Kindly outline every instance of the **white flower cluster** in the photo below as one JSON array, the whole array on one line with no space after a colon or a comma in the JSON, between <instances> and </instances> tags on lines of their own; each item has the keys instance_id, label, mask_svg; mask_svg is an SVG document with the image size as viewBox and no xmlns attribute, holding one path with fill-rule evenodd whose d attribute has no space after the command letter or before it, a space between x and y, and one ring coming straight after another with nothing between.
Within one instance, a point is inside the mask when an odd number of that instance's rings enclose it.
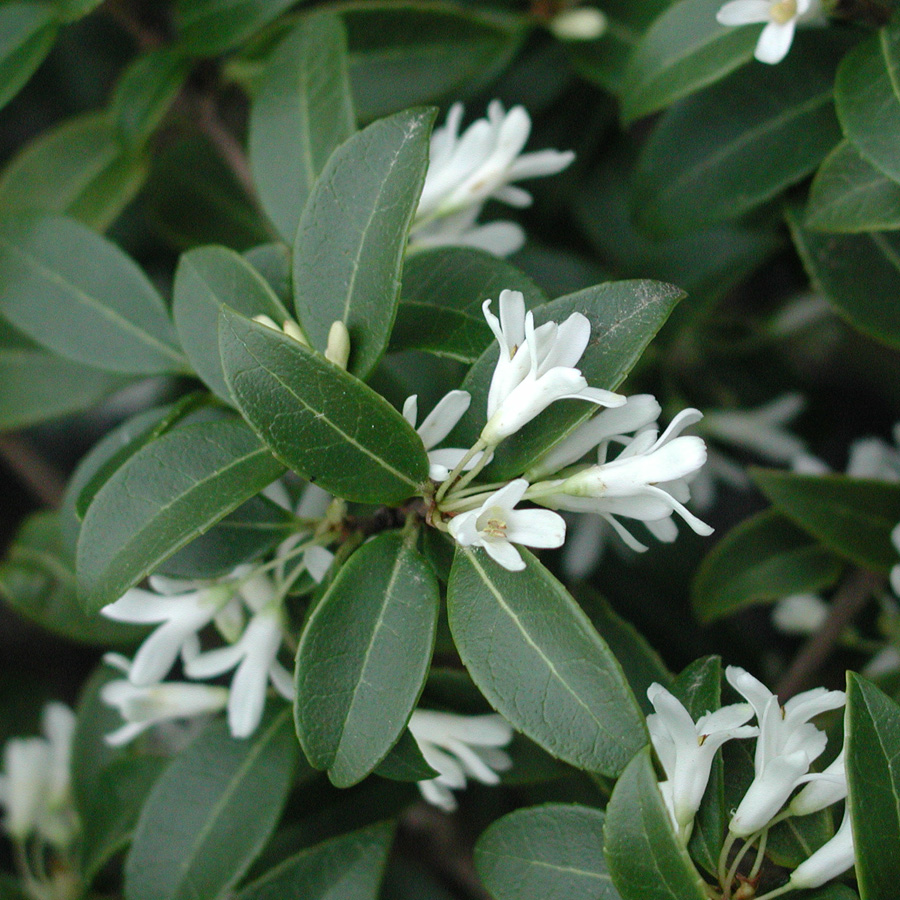
<instances>
[{"instance_id":1,"label":"white flower cluster","mask_svg":"<svg viewBox=\"0 0 900 900\"><path fill-rule=\"evenodd\" d=\"M820 0L730 0L718 10L716 18L719 23L726 26L738 26L752 24L765 24L756 46L754 54L757 60L770 64L780 63L787 54L793 41L796 28L800 24L823 23L824 15Z\"/></svg>"},{"instance_id":2,"label":"white flower cluster","mask_svg":"<svg viewBox=\"0 0 900 900\"><path fill-rule=\"evenodd\" d=\"M761 848L751 878L759 871L767 830L787 817L810 815L846 798L847 790L843 751L820 773L810 772L811 765L826 750L827 736L810 721L819 714L844 706L845 692L819 688L801 693L781 705L777 697L747 671L733 666L726 669L726 679L747 702L729 705L701 717L696 723L678 699L657 683L647 691L656 712L647 717L651 740L667 777L659 786L680 841L686 846L707 785L715 752L728 740L756 737L753 780L729 821L729 834L719 862L719 879L723 890L728 891L745 852L759 839ZM854 862L853 841L847 811L836 834L792 872L789 882L790 889L815 888L849 868ZM729 854L737 839L744 839L744 848L729 865ZM746 724L755 717L756 725Z\"/></svg>"}]
</instances>

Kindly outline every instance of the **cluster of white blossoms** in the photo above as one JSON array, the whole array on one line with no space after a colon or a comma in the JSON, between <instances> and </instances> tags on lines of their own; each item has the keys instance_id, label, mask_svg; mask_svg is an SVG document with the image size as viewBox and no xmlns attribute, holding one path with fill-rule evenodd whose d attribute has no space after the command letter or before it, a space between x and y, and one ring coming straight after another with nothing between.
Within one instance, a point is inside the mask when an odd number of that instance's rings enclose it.
<instances>
[{"instance_id":1,"label":"cluster of white blossoms","mask_svg":"<svg viewBox=\"0 0 900 900\"><path fill-rule=\"evenodd\" d=\"M661 434L656 422L661 407L651 395L625 396L590 386L577 366L590 340L590 322L576 311L561 323L549 321L537 326L520 292L505 290L499 296L499 317L492 313L490 300L484 302L484 314L499 343L499 354L488 393L485 424L475 445L468 449L433 450L434 445L447 436L469 406L470 395L459 390L446 397L419 428L432 464L432 477L443 483L436 496L437 524L444 527L461 547L482 547L497 563L514 572L526 566L514 544L546 549L563 545L567 525L557 510L595 514L607 521L633 549L647 549L619 522L619 516L641 521L652 535L665 542L676 539L675 513L700 535L713 531L684 506L690 498L689 483L706 460L706 447L701 437L681 435L682 430L702 418L696 409L683 410ZM466 487L490 460L496 447L560 399L584 400L602 410L582 424L532 464L522 477L501 485ZM546 509L516 509L527 500ZM404 411L414 425L414 407Z\"/></svg>"},{"instance_id":2,"label":"cluster of white blossoms","mask_svg":"<svg viewBox=\"0 0 900 900\"><path fill-rule=\"evenodd\" d=\"M826 750L827 736L810 721L820 714L844 706L845 692L817 688L797 695L782 705L776 696L747 671L734 666L726 668L726 680L748 702L729 705L701 717L696 723L678 699L658 683L651 686L647 694L656 711L647 720L651 740L666 777L659 787L680 841L686 847L704 794L716 751L728 740L756 737L753 780L731 817L727 837L719 862L719 881L724 892L729 893L740 863L753 844L758 842L757 858L747 880L754 881L762 863L768 830L788 817L810 815L846 798L847 790L843 751L821 772L811 772L811 766ZM787 883L765 897L773 897L789 890L815 888L847 870L854 862L853 840L846 811L836 834L795 869ZM736 840L744 840L743 849L729 859Z\"/></svg>"},{"instance_id":3,"label":"cluster of white blossoms","mask_svg":"<svg viewBox=\"0 0 900 900\"><path fill-rule=\"evenodd\" d=\"M498 256L507 256L520 248L526 239L519 224L509 221L496 221L480 226L476 221L489 198L516 207L527 207L532 201L531 195L512 182L559 173L575 159L574 153L549 149L531 153L522 153L532 128L529 115L523 107L517 105L507 112L498 100L489 103L487 117L475 121L460 134L460 127L464 112L462 104L456 102L449 110L445 124L434 130L431 138L429 166L410 235L409 243L413 249L448 245L477 247Z\"/></svg>"},{"instance_id":4,"label":"cluster of white blossoms","mask_svg":"<svg viewBox=\"0 0 900 900\"><path fill-rule=\"evenodd\" d=\"M820 24L825 20L820 0L729 0L719 10L715 19L724 26L738 26L754 24L765 24L753 53L757 60L770 64L776 64L782 61L790 49L797 26L803 24Z\"/></svg>"}]
</instances>

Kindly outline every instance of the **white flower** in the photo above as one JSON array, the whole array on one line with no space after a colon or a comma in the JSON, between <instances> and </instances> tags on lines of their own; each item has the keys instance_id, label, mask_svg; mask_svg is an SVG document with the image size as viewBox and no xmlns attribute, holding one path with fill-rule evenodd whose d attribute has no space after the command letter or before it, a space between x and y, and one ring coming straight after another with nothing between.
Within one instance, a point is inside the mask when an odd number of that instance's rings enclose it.
<instances>
[{"instance_id":1,"label":"white flower","mask_svg":"<svg viewBox=\"0 0 900 900\"><path fill-rule=\"evenodd\" d=\"M525 244L525 233L521 226L514 222L506 220L499 220L481 225L475 224L482 208L478 205L434 220L417 227L410 238L411 246L415 249L445 246L464 246L480 249L499 257L506 257L520 249Z\"/></svg>"},{"instance_id":2,"label":"white flower","mask_svg":"<svg viewBox=\"0 0 900 900\"><path fill-rule=\"evenodd\" d=\"M646 692L656 712L646 717L652 743L667 776L665 787L661 787L665 801L679 837L686 844L689 837L694 818L700 806L708 781L715 753L729 739L756 736L758 728L744 724L754 715L750 704L735 704L701 716L696 723L678 699L658 683L653 683Z\"/></svg>"},{"instance_id":3,"label":"white flower","mask_svg":"<svg viewBox=\"0 0 900 900\"><path fill-rule=\"evenodd\" d=\"M582 399L604 406L622 406L627 398L610 391L589 387L585 378L575 366L587 347L591 330L589 320L579 312L572 313L563 324L548 322L535 329L532 312L525 312L524 297L519 291L503 290L499 298L499 319L490 312L490 299L483 303L483 313L499 344L499 356L490 384L487 407L487 421L480 438L492 447L514 433L554 402L561 399Z\"/></svg>"},{"instance_id":4,"label":"white flower","mask_svg":"<svg viewBox=\"0 0 900 900\"><path fill-rule=\"evenodd\" d=\"M455 390L445 395L417 428L416 423L418 414L417 395L410 396L404 403L402 414L409 424L416 430L426 449L430 466L429 477L438 482L446 481L450 473L466 454L468 450L456 448L432 449L444 439L457 424L470 405L471 397L467 391ZM482 459L480 452L467 464L466 468L471 468Z\"/></svg>"},{"instance_id":5,"label":"white flower","mask_svg":"<svg viewBox=\"0 0 900 900\"><path fill-rule=\"evenodd\" d=\"M846 777L844 748L843 747L837 757L820 773L819 777L809 783L794 797L789 806L789 814L801 816L812 814L829 806L845 798L848 790Z\"/></svg>"},{"instance_id":6,"label":"white flower","mask_svg":"<svg viewBox=\"0 0 900 900\"><path fill-rule=\"evenodd\" d=\"M767 23L760 36L754 54L757 60L771 64L779 63L786 55L791 45L797 24L823 18L820 0L731 0L721 7L716 16L718 23L727 26L736 26L748 24Z\"/></svg>"},{"instance_id":7,"label":"white flower","mask_svg":"<svg viewBox=\"0 0 900 900\"><path fill-rule=\"evenodd\" d=\"M463 716L427 710L414 710L408 726L426 762L440 774L437 778L418 782L420 790L426 800L448 812L455 810L457 805L451 790L466 788L466 775L491 786L500 782L497 773L510 769L512 761L507 753L501 749L512 740L513 728L499 715Z\"/></svg>"},{"instance_id":8,"label":"white flower","mask_svg":"<svg viewBox=\"0 0 900 900\"><path fill-rule=\"evenodd\" d=\"M776 628L786 634L799 635L811 635L820 629L828 614L829 607L819 596L812 594L796 594L782 598L776 603L772 613L772 620Z\"/></svg>"},{"instance_id":9,"label":"white flower","mask_svg":"<svg viewBox=\"0 0 900 900\"><path fill-rule=\"evenodd\" d=\"M855 861L855 851L851 823L849 805L845 810L841 824L835 835L795 869L788 883L794 888L813 889L838 876L851 867Z\"/></svg>"},{"instance_id":10,"label":"white flower","mask_svg":"<svg viewBox=\"0 0 900 900\"><path fill-rule=\"evenodd\" d=\"M561 516L547 510L518 510L514 508L522 499L529 486L525 479L516 479L489 496L479 508L461 513L449 521L448 528L451 535L460 546L480 546L499 564L512 572L525 569L525 564L514 544L543 548L561 547L565 538L565 523Z\"/></svg>"},{"instance_id":11,"label":"white flower","mask_svg":"<svg viewBox=\"0 0 900 900\"><path fill-rule=\"evenodd\" d=\"M808 721L816 715L842 706L846 700L844 692L818 688L795 695L782 708L777 697L752 675L739 667L730 666L726 670L726 679L754 708L760 730L754 757L754 779L729 823L730 832L740 837L747 837L765 827L780 810L796 787L821 776L808 774L810 765L825 750L827 736Z\"/></svg>"},{"instance_id":12,"label":"white flower","mask_svg":"<svg viewBox=\"0 0 900 900\"><path fill-rule=\"evenodd\" d=\"M6 809L4 828L13 839L23 841L35 829L45 790L45 775L49 762L50 752L48 743L44 739L36 738L13 738L6 743L3 757L4 773L0 778L0 801Z\"/></svg>"},{"instance_id":13,"label":"white flower","mask_svg":"<svg viewBox=\"0 0 900 900\"><path fill-rule=\"evenodd\" d=\"M608 19L603 12L595 7L577 7L563 10L550 20L549 27L556 38L565 41L587 41L596 40L604 34L608 27Z\"/></svg>"}]
</instances>

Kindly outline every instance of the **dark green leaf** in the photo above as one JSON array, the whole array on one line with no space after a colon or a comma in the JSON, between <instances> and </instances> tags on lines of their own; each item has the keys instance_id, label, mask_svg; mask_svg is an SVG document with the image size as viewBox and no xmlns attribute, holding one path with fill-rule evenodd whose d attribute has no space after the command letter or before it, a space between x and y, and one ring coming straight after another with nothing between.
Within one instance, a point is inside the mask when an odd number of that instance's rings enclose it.
<instances>
[{"instance_id":1,"label":"dark green leaf","mask_svg":"<svg viewBox=\"0 0 900 900\"><path fill-rule=\"evenodd\" d=\"M382 823L349 834L345 834L303 850L285 861L252 883L238 894L237 900L376 900L393 835L393 826L389 823Z\"/></svg>"},{"instance_id":2,"label":"dark green leaf","mask_svg":"<svg viewBox=\"0 0 900 900\"><path fill-rule=\"evenodd\" d=\"M616 887L624 900L704 900L707 895L702 881L693 866L685 849L678 843L660 793L650 756L650 751L648 747L636 755L617 782L607 809L604 833L606 861Z\"/></svg>"},{"instance_id":3,"label":"dark green leaf","mask_svg":"<svg viewBox=\"0 0 900 900\"><path fill-rule=\"evenodd\" d=\"M210 0L177 0L175 7L176 20L180 34L179 45L186 51L196 55L213 56L237 46L294 4L295 0Z\"/></svg>"},{"instance_id":4,"label":"dark green leaf","mask_svg":"<svg viewBox=\"0 0 900 900\"><path fill-rule=\"evenodd\" d=\"M35 340L70 359L108 371L137 374L151 374L183 371L184 361L177 347L164 301L137 265L113 244L74 221L63 218L36 218L18 216L0 223L0 310L13 324Z\"/></svg>"},{"instance_id":5,"label":"dark green leaf","mask_svg":"<svg viewBox=\"0 0 900 900\"><path fill-rule=\"evenodd\" d=\"M85 16L98 6L103 0L53 0L54 5L58 11L58 14L61 19L68 22L76 20Z\"/></svg>"},{"instance_id":6,"label":"dark green leaf","mask_svg":"<svg viewBox=\"0 0 900 900\"><path fill-rule=\"evenodd\" d=\"M571 596L529 552L523 551L527 569L511 573L489 559L483 551L458 548L448 587L448 612L454 640L465 665L487 700L517 728L553 755L584 769L616 776L646 739L644 719L616 660Z\"/></svg>"},{"instance_id":7,"label":"dark green leaf","mask_svg":"<svg viewBox=\"0 0 900 900\"><path fill-rule=\"evenodd\" d=\"M285 245L280 243L267 243L252 248L244 252L243 257L260 273L286 310L293 306L291 278L291 249Z\"/></svg>"},{"instance_id":8,"label":"dark green leaf","mask_svg":"<svg viewBox=\"0 0 900 900\"><path fill-rule=\"evenodd\" d=\"M810 476L772 470L756 469L751 472L755 482L778 510L816 538L829 549L859 565L877 572L887 573L897 561L897 552L890 539L890 532L900 519L900 485L852 478L841 475Z\"/></svg>"},{"instance_id":9,"label":"dark green leaf","mask_svg":"<svg viewBox=\"0 0 900 900\"><path fill-rule=\"evenodd\" d=\"M469 363L474 363L494 339L482 311L483 300L490 298L496 301L503 289L523 292L527 309L545 303L548 298L532 280L510 264L481 250L462 247L442 247L420 251L410 255L404 267L400 304L389 347L391 351L417 349Z\"/></svg>"},{"instance_id":10,"label":"dark green leaf","mask_svg":"<svg viewBox=\"0 0 900 900\"><path fill-rule=\"evenodd\" d=\"M853 673L848 673L848 696L846 716L846 766L856 859L856 870L861 900L889 900L896 896L900 873L900 793L900 708L874 685Z\"/></svg>"},{"instance_id":11,"label":"dark green leaf","mask_svg":"<svg viewBox=\"0 0 900 900\"><path fill-rule=\"evenodd\" d=\"M289 791L298 750L290 722L290 711L286 709L265 719L253 736L245 740L233 740L224 721L214 721L174 759L154 786L140 816L125 867L125 900L192 900L221 897L243 875L275 827Z\"/></svg>"},{"instance_id":12,"label":"dark green leaf","mask_svg":"<svg viewBox=\"0 0 900 900\"><path fill-rule=\"evenodd\" d=\"M57 29L56 16L52 8L45 3L33 2L9 2L0 7L0 107L6 104L24 85L49 52L53 45Z\"/></svg>"},{"instance_id":13,"label":"dark green leaf","mask_svg":"<svg viewBox=\"0 0 900 900\"><path fill-rule=\"evenodd\" d=\"M433 110L410 110L374 123L342 144L327 162L306 203L297 232L293 261L294 294L298 317L313 346L324 351L333 321L340 320L348 327L351 340L350 370L362 378L370 372L385 350L395 318L408 230L417 206L428 163L429 135L434 116Z\"/></svg>"},{"instance_id":14,"label":"dark green leaf","mask_svg":"<svg viewBox=\"0 0 900 900\"><path fill-rule=\"evenodd\" d=\"M833 836L834 832L831 809L829 808L806 816L790 818L772 827L767 841L766 856L776 864L788 868L794 868L807 858Z\"/></svg>"},{"instance_id":15,"label":"dark green leaf","mask_svg":"<svg viewBox=\"0 0 900 900\"><path fill-rule=\"evenodd\" d=\"M408 729L404 729L398 741L391 749L387 756L379 763L374 772L381 777L396 781L402 781L407 782L425 780L437 777L439 773L426 762L415 739Z\"/></svg>"},{"instance_id":16,"label":"dark green leaf","mask_svg":"<svg viewBox=\"0 0 900 900\"><path fill-rule=\"evenodd\" d=\"M302 19L276 49L262 74L252 102L249 125L249 160L262 205L286 242L293 245L302 210L317 178L332 152L355 132L355 120L346 61L346 40L340 20L330 15L315 15Z\"/></svg>"},{"instance_id":17,"label":"dark green leaf","mask_svg":"<svg viewBox=\"0 0 900 900\"><path fill-rule=\"evenodd\" d=\"M373 503L398 503L418 492L428 473L427 457L420 439L400 415L367 386L300 343L224 309L220 329L223 369L235 402L266 443L285 464L333 494L351 500Z\"/></svg>"},{"instance_id":18,"label":"dark green leaf","mask_svg":"<svg viewBox=\"0 0 900 900\"><path fill-rule=\"evenodd\" d=\"M475 866L485 885L496 900L619 900L619 895L612 884L603 855L603 813L599 810L577 805L550 804L516 811L493 823L480 837L475 849Z\"/></svg>"},{"instance_id":19,"label":"dark green leaf","mask_svg":"<svg viewBox=\"0 0 900 900\"><path fill-rule=\"evenodd\" d=\"M703 561L695 577L692 589L692 605L701 622L709 622L733 613L751 604L776 600L796 593L812 593L830 586L839 578L842 567L840 558L823 547L778 511L768 510L746 520L721 539Z\"/></svg>"},{"instance_id":20,"label":"dark green leaf","mask_svg":"<svg viewBox=\"0 0 900 900\"><path fill-rule=\"evenodd\" d=\"M79 594L87 610L93 611L118 599L128 589L174 553L278 477L282 469L251 431L240 421L229 420L191 425L170 432L141 448L106 483L98 493L85 515L78 541L77 567Z\"/></svg>"}]
</instances>

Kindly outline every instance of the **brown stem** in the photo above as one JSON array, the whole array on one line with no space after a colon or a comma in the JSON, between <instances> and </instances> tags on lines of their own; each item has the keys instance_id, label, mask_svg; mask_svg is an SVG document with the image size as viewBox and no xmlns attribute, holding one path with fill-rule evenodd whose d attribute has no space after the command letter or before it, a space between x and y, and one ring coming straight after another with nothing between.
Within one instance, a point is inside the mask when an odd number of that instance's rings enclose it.
<instances>
[{"instance_id":1,"label":"brown stem","mask_svg":"<svg viewBox=\"0 0 900 900\"><path fill-rule=\"evenodd\" d=\"M19 479L43 505L54 508L60 505L65 489L65 481L61 474L41 457L22 439L7 434L0 437L0 457Z\"/></svg>"},{"instance_id":2,"label":"brown stem","mask_svg":"<svg viewBox=\"0 0 900 900\"><path fill-rule=\"evenodd\" d=\"M845 578L833 598L826 618L822 626L804 645L781 680L776 691L782 702L811 685L816 674L828 659L843 632L870 598L883 586L884 578L867 570L855 568Z\"/></svg>"},{"instance_id":3,"label":"brown stem","mask_svg":"<svg viewBox=\"0 0 900 900\"><path fill-rule=\"evenodd\" d=\"M164 42L162 36L140 22L126 3L121 0L107 0L102 9L115 20L119 26L131 36L141 51L151 50L159 46Z\"/></svg>"},{"instance_id":4,"label":"brown stem","mask_svg":"<svg viewBox=\"0 0 900 900\"><path fill-rule=\"evenodd\" d=\"M198 126L202 133L212 142L220 156L232 171L250 197L256 199L256 191L248 160L243 147L219 118L214 97L209 94L201 94L195 99L198 116Z\"/></svg>"}]
</instances>

